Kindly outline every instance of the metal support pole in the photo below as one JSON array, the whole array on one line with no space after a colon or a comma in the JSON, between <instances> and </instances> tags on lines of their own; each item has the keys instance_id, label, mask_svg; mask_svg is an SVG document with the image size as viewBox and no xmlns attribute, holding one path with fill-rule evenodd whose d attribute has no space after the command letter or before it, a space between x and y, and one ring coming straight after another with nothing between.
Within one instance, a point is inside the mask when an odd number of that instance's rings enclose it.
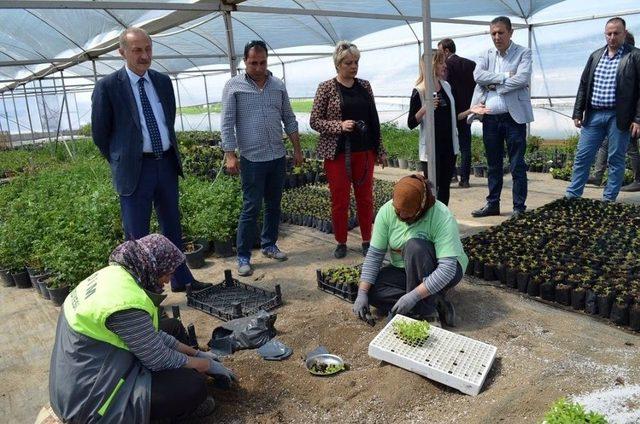
<instances>
[{"instance_id":1,"label":"metal support pole","mask_svg":"<svg viewBox=\"0 0 640 424\"><path fill-rule=\"evenodd\" d=\"M93 71L94 83L97 82L97 76L96 65L95 60L92 60L92 67Z\"/></svg>"},{"instance_id":2,"label":"metal support pole","mask_svg":"<svg viewBox=\"0 0 640 424\"><path fill-rule=\"evenodd\" d=\"M27 95L26 88L26 84L24 84L23 87L24 95L26 106L28 117L29 124L32 137L32 144L36 143L35 142L35 135L34 133L32 121L30 113L29 101Z\"/></svg>"},{"instance_id":3,"label":"metal support pole","mask_svg":"<svg viewBox=\"0 0 640 424\"><path fill-rule=\"evenodd\" d=\"M285 90L286 88L286 80L285 63L283 62L281 62L282 68L282 80L285 86Z\"/></svg>"},{"instance_id":4,"label":"metal support pole","mask_svg":"<svg viewBox=\"0 0 640 424\"><path fill-rule=\"evenodd\" d=\"M528 25L527 32L528 30L528 47L530 51L532 48L532 39L533 35L532 33L533 29L533 25ZM526 135L527 139L530 137L531 133L531 127L530 123L526 123ZM532 83L531 76L530 75L529 82L529 86L530 96L532 92L532 90L531 81ZM544 79L544 74L543 77Z\"/></svg>"},{"instance_id":5,"label":"metal support pole","mask_svg":"<svg viewBox=\"0 0 640 424\"><path fill-rule=\"evenodd\" d=\"M53 141L51 139L51 134L48 115L47 108L46 99L44 95L42 84L42 80L40 78L39 83L43 106L46 128L49 141L49 142Z\"/></svg>"},{"instance_id":6,"label":"metal support pole","mask_svg":"<svg viewBox=\"0 0 640 424\"><path fill-rule=\"evenodd\" d=\"M18 132L20 141L20 145L22 145L23 140L21 131L20 126L15 99L14 91L12 90L11 92L12 96L12 100L14 108L15 120L18 128Z\"/></svg>"},{"instance_id":7,"label":"metal support pole","mask_svg":"<svg viewBox=\"0 0 640 424\"><path fill-rule=\"evenodd\" d=\"M434 88L432 62L432 50L431 45L432 41L431 26L430 0L422 0L423 32L423 40L424 52L423 56L425 73L425 92L426 112L423 118L423 131L426 131L428 166L428 178L432 183L435 188L436 186L435 133L434 122L434 109L432 93ZM443 183L449 183L449 180Z\"/></svg>"},{"instance_id":8,"label":"metal support pole","mask_svg":"<svg viewBox=\"0 0 640 424\"><path fill-rule=\"evenodd\" d=\"M81 125L79 110L77 101L77 97L75 92L73 92L74 102L76 108L76 112L78 125L78 129L80 129Z\"/></svg>"},{"instance_id":9,"label":"metal support pole","mask_svg":"<svg viewBox=\"0 0 640 424\"><path fill-rule=\"evenodd\" d=\"M205 91L205 98L206 102L205 102L207 109L208 122L209 130L210 134L212 131L212 126L210 109L208 91L208 87L206 77L207 76L203 74L204 85Z\"/></svg>"},{"instance_id":10,"label":"metal support pole","mask_svg":"<svg viewBox=\"0 0 640 424\"><path fill-rule=\"evenodd\" d=\"M5 118L7 127L7 132L9 139L10 147L13 148L13 144L11 135L10 124L8 116L8 111L6 105L5 96L3 92L2 95L2 101L5 114Z\"/></svg>"},{"instance_id":11,"label":"metal support pole","mask_svg":"<svg viewBox=\"0 0 640 424\"><path fill-rule=\"evenodd\" d=\"M70 112L69 102L67 96L66 86L65 85L63 72L62 70L60 71L61 75L61 82L63 91L63 95L64 103L66 103L67 118L70 134L71 140L72 142L76 141L74 139L72 125L71 121ZM75 142L74 145L75 147Z\"/></svg>"},{"instance_id":12,"label":"metal support pole","mask_svg":"<svg viewBox=\"0 0 640 424\"><path fill-rule=\"evenodd\" d=\"M33 88L34 86L33 92L35 100L40 126L41 124L41 129L40 133L44 133L44 125L42 125L42 112L38 99L38 95L37 90L35 86L35 82L33 82ZM43 140L41 144L45 142Z\"/></svg>"},{"instance_id":13,"label":"metal support pole","mask_svg":"<svg viewBox=\"0 0 640 424\"><path fill-rule=\"evenodd\" d=\"M230 67L230 71L232 77L237 75L236 58L233 33L231 14L229 11L224 11L223 16L225 25L227 42Z\"/></svg>"},{"instance_id":14,"label":"metal support pole","mask_svg":"<svg viewBox=\"0 0 640 424\"><path fill-rule=\"evenodd\" d=\"M176 89L178 105L178 110L180 110L180 116L181 130L184 131L183 113L182 112L181 100L179 86L177 76L175 76Z\"/></svg>"}]
</instances>

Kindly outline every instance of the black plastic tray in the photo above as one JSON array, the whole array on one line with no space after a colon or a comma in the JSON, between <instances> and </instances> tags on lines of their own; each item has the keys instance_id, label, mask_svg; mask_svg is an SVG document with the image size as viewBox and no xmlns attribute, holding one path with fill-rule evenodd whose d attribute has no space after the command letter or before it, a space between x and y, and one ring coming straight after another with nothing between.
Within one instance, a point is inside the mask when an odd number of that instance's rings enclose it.
<instances>
[{"instance_id":1,"label":"black plastic tray","mask_svg":"<svg viewBox=\"0 0 640 424\"><path fill-rule=\"evenodd\" d=\"M225 321L252 315L261 310L269 311L282 305L282 298L280 285L275 285L275 293L240 282L232 277L231 270L225 270L225 280L221 283L200 291L195 292L187 291L187 305L217 317Z\"/></svg>"},{"instance_id":2,"label":"black plastic tray","mask_svg":"<svg viewBox=\"0 0 640 424\"><path fill-rule=\"evenodd\" d=\"M341 299L351 303L355 301L357 295L358 287L350 284L346 289L343 286L331 285L325 282L322 271L317 268L316 273L317 277L318 289L334 295Z\"/></svg>"}]
</instances>

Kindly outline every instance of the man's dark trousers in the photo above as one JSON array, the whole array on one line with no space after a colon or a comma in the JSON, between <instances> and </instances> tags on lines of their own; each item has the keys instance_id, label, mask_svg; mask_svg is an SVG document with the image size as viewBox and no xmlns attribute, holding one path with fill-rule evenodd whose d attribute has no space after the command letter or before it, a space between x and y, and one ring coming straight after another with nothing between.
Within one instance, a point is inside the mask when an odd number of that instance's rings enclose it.
<instances>
[{"instance_id":1,"label":"man's dark trousers","mask_svg":"<svg viewBox=\"0 0 640 424\"><path fill-rule=\"evenodd\" d=\"M180 249L183 248L178 201L178 168L174 154L165 154L162 159L142 158L142 169L137 187L133 193L127 196L121 195L120 200L122 219L126 239L137 239L148 235L150 231L150 219L153 205L156 211L161 233ZM193 281L193 277L185 262L176 269L171 284L173 288L181 288Z\"/></svg>"},{"instance_id":2,"label":"man's dark trousers","mask_svg":"<svg viewBox=\"0 0 640 424\"><path fill-rule=\"evenodd\" d=\"M281 211L280 206L286 172L286 160L284 156L270 161L260 162L253 162L241 157L240 162L240 168L243 196L243 208L240 216L236 243L238 257L250 258L256 235L257 219L264 199L264 220L261 238L261 245L263 249L272 246L277 242Z\"/></svg>"},{"instance_id":3,"label":"man's dark trousers","mask_svg":"<svg viewBox=\"0 0 640 424\"><path fill-rule=\"evenodd\" d=\"M471 163L471 125L467 124L465 119L457 122L460 156L460 182L469 182Z\"/></svg>"},{"instance_id":4,"label":"man's dark trousers","mask_svg":"<svg viewBox=\"0 0 640 424\"><path fill-rule=\"evenodd\" d=\"M496 115L485 115L483 121L483 138L488 166L488 182L489 194L486 199L488 204L492 206L499 206L501 192L503 184L503 167L504 145L506 143L513 183L512 191L513 197L513 210L522 211L526 210L527 186L526 164L524 158L526 147L526 124L519 124L507 113Z\"/></svg>"}]
</instances>

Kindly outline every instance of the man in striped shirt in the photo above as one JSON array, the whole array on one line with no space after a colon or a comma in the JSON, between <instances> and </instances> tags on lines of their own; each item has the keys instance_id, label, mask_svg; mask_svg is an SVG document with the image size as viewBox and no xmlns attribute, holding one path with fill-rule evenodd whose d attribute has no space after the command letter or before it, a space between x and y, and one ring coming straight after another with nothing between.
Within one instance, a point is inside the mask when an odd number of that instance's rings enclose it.
<instances>
[{"instance_id":1,"label":"man in striped shirt","mask_svg":"<svg viewBox=\"0 0 640 424\"><path fill-rule=\"evenodd\" d=\"M637 138L640 134L640 50L626 43L626 23L622 18L616 17L608 20L605 27L606 46L592 53L582 74L573 113L574 124L581 132L574 162L572 180L566 191L566 197L571 198L581 197L597 151L604 138L608 139L609 174L607 184L603 192L603 201L615 201L624 178L625 162L625 154L630 138Z\"/></svg>"},{"instance_id":2,"label":"man in striped shirt","mask_svg":"<svg viewBox=\"0 0 640 424\"><path fill-rule=\"evenodd\" d=\"M254 243L257 218L264 200L264 217L261 239L262 252L265 256L281 261L286 260L288 256L276 246L280 216L280 205L286 170L285 146L282 137L282 124L294 148L294 162L297 167L303 160L299 141L298 124L292 110L284 83L273 76L267 69L268 51L263 41L251 41L245 46L244 55L246 74L233 77L226 83L222 98L221 135L227 170L233 174L240 173L242 181L243 207L238 225L237 246L238 274L242 276L252 275L253 270L250 263L251 249ZM236 148L240 154L240 159L235 155Z\"/></svg>"}]
</instances>

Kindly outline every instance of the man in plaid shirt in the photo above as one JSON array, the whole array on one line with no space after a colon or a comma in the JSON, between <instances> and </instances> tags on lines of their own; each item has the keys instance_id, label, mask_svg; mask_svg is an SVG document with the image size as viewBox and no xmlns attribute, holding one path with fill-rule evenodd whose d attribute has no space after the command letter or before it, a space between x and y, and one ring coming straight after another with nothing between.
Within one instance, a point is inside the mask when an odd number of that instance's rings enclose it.
<instances>
[{"instance_id":1,"label":"man in plaid shirt","mask_svg":"<svg viewBox=\"0 0 640 424\"><path fill-rule=\"evenodd\" d=\"M573 198L581 196L589 176L589 171L594 160L596 152L605 138L609 139L608 154L609 159L608 172L608 181L603 193L603 201L615 201L624 178L625 162L625 154L630 138L640 136L640 59L640 50L625 43L626 32L626 23L622 18L616 17L606 22L605 30L606 46L592 53L582 74L573 113L574 124L581 132L574 162L572 180L566 191L566 197Z\"/></svg>"}]
</instances>

